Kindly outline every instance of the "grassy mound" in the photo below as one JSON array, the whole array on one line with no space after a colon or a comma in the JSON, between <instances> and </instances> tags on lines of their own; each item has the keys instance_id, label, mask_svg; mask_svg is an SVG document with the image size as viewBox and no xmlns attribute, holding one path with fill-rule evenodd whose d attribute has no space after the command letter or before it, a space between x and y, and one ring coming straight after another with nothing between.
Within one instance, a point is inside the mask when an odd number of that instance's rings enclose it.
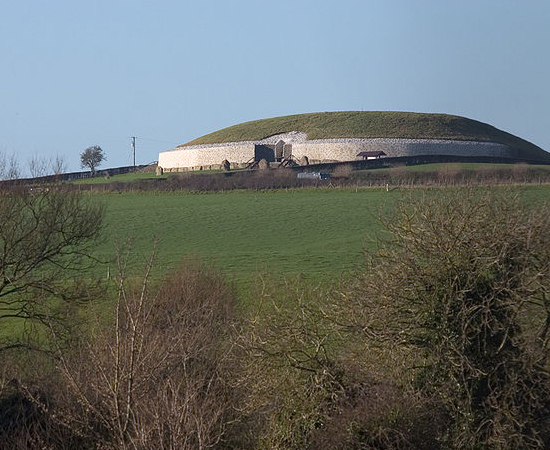
<instances>
[{"instance_id":1,"label":"grassy mound","mask_svg":"<svg viewBox=\"0 0 550 450\"><path fill-rule=\"evenodd\" d=\"M522 157L535 160L550 160L550 154L533 144L509 133L505 132L485 123L458 116L443 114L437 114L402 112L370 112L346 111L344 112L324 112L284 116L241 123L203 136L180 146L259 140L276 134L294 131L306 132L309 139L352 138L396 138L472 140L502 143L519 150Z\"/></svg>"}]
</instances>

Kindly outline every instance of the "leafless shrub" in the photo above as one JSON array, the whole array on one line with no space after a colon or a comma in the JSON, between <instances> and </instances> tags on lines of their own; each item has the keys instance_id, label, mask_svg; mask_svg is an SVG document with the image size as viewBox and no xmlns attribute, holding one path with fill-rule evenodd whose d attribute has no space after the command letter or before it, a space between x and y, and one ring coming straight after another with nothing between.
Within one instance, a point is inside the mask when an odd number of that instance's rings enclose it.
<instances>
[{"instance_id":1,"label":"leafless shrub","mask_svg":"<svg viewBox=\"0 0 550 450\"><path fill-rule=\"evenodd\" d=\"M46 158L35 155L30 159L28 164L31 177L35 178L44 176L47 174L48 162Z\"/></svg>"},{"instance_id":2,"label":"leafless shrub","mask_svg":"<svg viewBox=\"0 0 550 450\"><path fill-rule=\"evenodd\" d=\"M408 178L410 174L405 165L395 165L397 166L390 167L388 173L389 171L389 182L393 185L401 185L406 183Z\"/></svg>"},{"instance_id":3,"label":"leafless shrub","mask_svg":"<svg viewBox=\"0 0 550 450\"><path fill-rule=\"evenodd\" d=\"M83 450L92 448L91 444L74 433L54 418L50 412L55 409L56 393L60 387L59 381L51 371L51 365L46 355L33 352L24 352L20 350L16 352L3 352L0 379L0 448L4 449L23 450L36 449L67 450L78 448Z\"/></svg>"},{"instance_id":4,"label":"leafless shrub","mask_svg":"<svg viewBox=\"0 0 550 450\"><path fill-rule=\"evenodd\" d=\"M55 158L50 161L50 169L52 174L56 175L60 175L66 172L67 171L67 167L65 159L62 155L57 154Z\"/></svg>"},{"instance_id":5,"label":"leafless shrub","mask_svg":"<svg viewBox=\"0 0 550 450\"><path fill-rule=\"evenodd\" d=\"M21 173L19 163L16 155L13 152L8 158L4 152L0 152L0 180L15 180L20 178Z\"/></svg>"},{"instance_id":6,"label":"leafless shrub","mask_svg":"<svg viewBox=\"0 0 550 450\"><path fill-rule=\"evenodd\" d=\"M445 164L438 170L437 175L439 181L445 184L453 184L457 182L459 177L462 172L460 166L453 164Z\"/></svg>"},{"instance_id":7,"label":"leafless shrub","mask_svg":"<svg viewBox=\"0 0 550 450\"><path fill-rule=\"evenodd\" d=\"M275 179L282 180L292 180L296 179L296 173L292 170L287 168L281 167L273 171L273 176Z\"/></svg>"},{"instance_id":8,"label":"leafless shrub","mask_svg":"<svg viewBox=\"0 0 550 450\"><path fill-rule=\"evenodd\" d=\"M0 152L0 180L4 180L5 179L6 169L6 158L5 154L1 151Z\"/></svg>"},{"instance_id":9,"label":"leafless shrub","mask_svg":"<svg viewBox=\"0 0 550 450\"><path fill-rule=\"evenodd\" d=\"M332 174L333 177L348 178L349 178L353 170L353 166L350 164L338 164L333 171Z\"/></svg>"},{"instance_id":10,"label":"leafless shrub","mask_svg":"<svg viewBox=\"0 0 550 450\"><path fill-rule=\"evenodd\" d=\"M318 289L306 291L301 287L290 282L283 287L267 287L258 294L260 308L250 321L249 327L238 342L244 347L246 366L241 381L248 395L245 411L256 422L255 439L259 448L280 449L302 449L307 448L313 431L323 425L336 401L343 393L340 369L332 351L330 330L326 327L319 310L311 300L322 294Z\"/></svg>"},{"instance_id":11,"label":"leafless shrub","mask_svg":"<svg viewBox=\"0 0 550 450\"><path fill-rule=\"evenodd\" d=\"M121 276L118 283L119 292L114 324L111 329L97 332L91 343L83 342L71 356L61 351L57 358L67 386L61 409L61 421L76 434L86 436L102 448L123 449L201 449L222 447L229 436L229 423L236 418L234 410L236 391L229 385L232 360L230 347L227 338L231 330L233 294L218 272L200 265L186 265L165 281L155 295L150 293L149 280L150 263L141 286L134 287L126 280L123 261L121 261Z\"/></svg>"},{"instance_id":12,"label":"leafless shrub","mask_svg":"<svg viewBox=\"0 0 550 450\"><path fill-rule=\"evenodd\" d=\"M414 449L433 450L442 448L439 438L444 432L448 420L440 406L421 396L404 392L398 384L391 380L381 382L370 380L364 374L357 386L353 386L342 400L336 413L332 415L323 427L314 431L309 448L314 449L323 448L337 450L409 450Z\"/></svg>"},{"instance_id":13,"label":"leafless shrub","mask_svg":"<svg viewBox=\"0 0 550 450\"><path fill-rule=\"evenodd\" d=\"M402 380L403 364L390 349L373 347L364 336L339 320L340 316L328 307L330 301L337 293L305 285L297 281L274 287L269 284L258 294L260 307L258 313L252 316L249 329L240 342L246 351L246 368L241 381L246 387L248 398L245 409L256 425L254 432L259 448L282 449L328 448L343 449L440 449L438 440L448 424L441 408L432 399L405 389L407 382Z\"/></svg>"},{"instance_id":14,"label":"leafless shrub","mask_svg":"<svg viewBox=\"0 0 550 450\"><path fill-rule=\"evenodd\" d=\"M499 171L495 167L487 166L481 166L475 170L479 180L486 183L493 182L497 181L499 178Z\"/></svg>"},{"instance_id":15,"label":"leafless shrub","mask_svg":"<svg viewBox=\"0 0 550 450\"><path fill-rule=\"evenodd\" d=\"M511 170L514 181L519 182L523 182L527 181L527 177L529 170L529 165L525 163L517 163L513 165Z\"/></svg>"},{"instance_id":16,"label":"leafless shrub","mask_svg":"<svg viewBox=\"0 0 550 450\"><path fill-rule=\"evenodd\" d=\"M357 330L368 340L379 345L397 348L414 358L407 371L413 374L411 389L443 402L453 424L446 439L451 448L548 448L550 381L547 373L550 320L550 308L548 299L550 264L550 211L547 205L536 210L527 210L508 192L482 194L472 189L461 189L438 195L428 193L422 198L408 198L399 209L399 215L386 223L392 238L369 263L357 289L359 295L345 297L346 305L340 305L341 311L347 310L347 325Z\"/></svg>"},{"instance_id":17,"label":"leafless shrub","mask_svg":"<svg viewBox=\"0 0 550 450\"><path fill-rule=\"evenodd\" d=\"M21 174L21 171L19 163L15 154L12 154L10 157L7 170L6 177L9 180L14 180L20 178Z\"/></svg>"}]
</instances>

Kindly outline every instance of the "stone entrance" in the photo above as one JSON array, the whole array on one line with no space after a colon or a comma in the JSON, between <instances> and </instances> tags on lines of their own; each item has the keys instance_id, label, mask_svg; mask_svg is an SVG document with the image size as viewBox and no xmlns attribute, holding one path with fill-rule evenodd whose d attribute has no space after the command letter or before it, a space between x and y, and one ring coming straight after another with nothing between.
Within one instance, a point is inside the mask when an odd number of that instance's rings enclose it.
<instances>
[{"instance_id":1,"label":"stone entrance","mask_svg":"<svg viewBox=\"0 0 550 450\"><path fill-rule=\"evenodd\" d=\"M275 150L274 145L256 144L254 148L254 162L258 162L264 158L267 162L275 162Z\"/></svg>"},{"instance_id":2,"label":"stone entrance","mask_svg":"<svg viewBox=\"0 0 550 450\"><path fill-rule=\"evenodd\" d=\"M283 142L283 140L279 140L276 144L256 144L255 147L254 161L259 161L264 158L267 162L280 162L291 157L292 153L292 144Z\"/></svg>"}]
</instances>

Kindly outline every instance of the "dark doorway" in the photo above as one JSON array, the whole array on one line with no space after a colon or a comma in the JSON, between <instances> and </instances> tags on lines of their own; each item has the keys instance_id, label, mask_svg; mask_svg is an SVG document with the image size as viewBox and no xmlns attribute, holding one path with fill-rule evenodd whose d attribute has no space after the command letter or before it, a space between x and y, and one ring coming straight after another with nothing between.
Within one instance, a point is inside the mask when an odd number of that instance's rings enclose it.
<instances>
[{"instance_id":1,"label":"dark doorway","mask_svg":"<svg viewBox=\"0 0 550 450\"><path fill-rule=\"evenodd\" d=\"M258 162L262 159L264 159L268 162L274 162L275 160L275 153L274 146L266 145L255 145L255 148L254 161Z\"/></svg>"}]
</instances>

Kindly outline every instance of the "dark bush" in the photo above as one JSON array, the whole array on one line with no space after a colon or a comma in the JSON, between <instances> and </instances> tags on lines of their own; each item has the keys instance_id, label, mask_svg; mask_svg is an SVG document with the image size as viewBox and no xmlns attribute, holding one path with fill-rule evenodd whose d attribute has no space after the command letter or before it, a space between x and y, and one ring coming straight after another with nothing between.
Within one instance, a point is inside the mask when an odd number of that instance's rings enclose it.
<instances>
[{"instance_id":1,"label":"dark bush","mask_svg":"<svg viewBox=\"0 0 550 450\"><path fill-rule=\"evenodd\" d=\"M366 339L397 348L414 358L407 371L414 374L413 390L443 404L453 423L446 440L452 448L545 448L548 444L548 427L550 423L550 379L547 373L550 318L548 294L550 287L550 211L547 205L530 211L508 192L486 193L470 189L460 189L441 193L429 192L420 199L416 197L407 198L399 210L399 215L386 223L392 238L369 263L358 289L359 295L348 304L349 324L354 323Z\"/></svg>"},{"instance_id":2,"label":"dark bush","mask_svg":"<svg viewBox=\"0 0 550 450\"><path fill-rule=\"evenodd\" d=\"M409 393L404 393L402 387L389 381L385 382L367 382L364 378L358 386L350 386L346 395L341 401L339 407L322 428L313 432L310 448L315 449L323 448L337 450L433 450L442 448L441 438L449 424L449 420L441 406L428 399Z\"/></svg>"}]
</instances>

